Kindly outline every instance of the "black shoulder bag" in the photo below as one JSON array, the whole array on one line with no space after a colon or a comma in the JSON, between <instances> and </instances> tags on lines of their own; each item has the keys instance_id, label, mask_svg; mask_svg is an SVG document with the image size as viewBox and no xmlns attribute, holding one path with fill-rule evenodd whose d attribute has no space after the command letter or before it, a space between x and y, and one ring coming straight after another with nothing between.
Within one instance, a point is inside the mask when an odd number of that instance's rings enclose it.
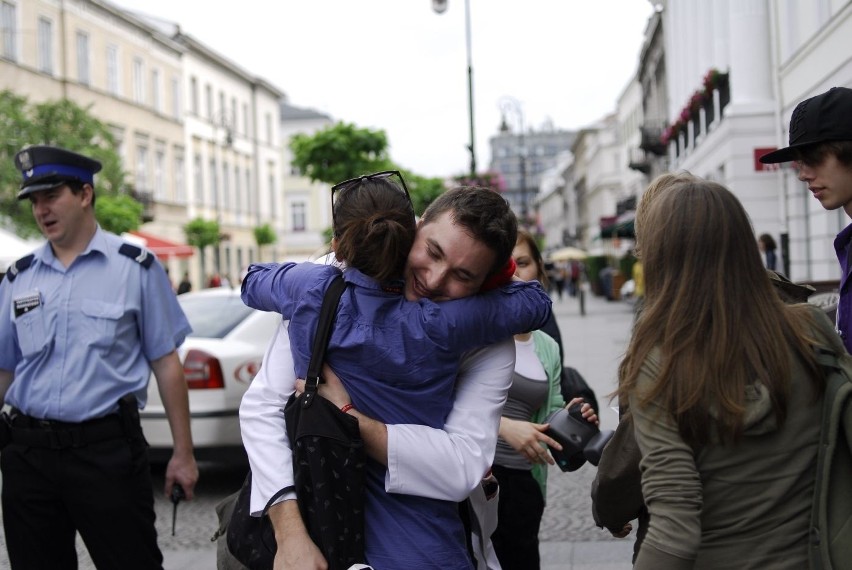
<instances>
[{"instance_id":1,"label":"black shoulder bag","mask_svg":"<svg viewBox=\"0 0 852 570\"><path fill-rule=\"evenodd\" d=\"M331 283L324 298L307 374L305 391L297 397L292 395L284 410L286 427L293 455L294 487L283 488L271 498L260 517L250 517L251 472L247 477L238 495L227 531L227 543L230 553L250 569L271 569L277 548L272 526L268 519L267 511L282 494L295 490L300 511L310 536L326 558L330 570L343 570L356 563L364 562L364 504L366 455L356 419L317 394L320 373L339 299L346 285L342 277L337 277Z\"/></svg>"}]
</instances>

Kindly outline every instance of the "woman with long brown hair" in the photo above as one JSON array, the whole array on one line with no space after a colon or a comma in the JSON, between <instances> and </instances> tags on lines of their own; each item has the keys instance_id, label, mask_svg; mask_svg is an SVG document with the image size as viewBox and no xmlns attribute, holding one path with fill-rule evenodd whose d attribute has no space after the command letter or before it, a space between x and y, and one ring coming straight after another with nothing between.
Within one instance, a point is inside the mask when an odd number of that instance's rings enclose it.
<instances>
[{"instance_id":1,"label":"woman with long brown hair","mask_svg":"<svg viewBox=\"0 0 852 570\"><path fill-rule=\"evenodd\" d=\"M636 561L635 568L802 568L807 566L808 531L822 412L824 378L813 358L814 343L844 351L824 313L809 305L785 305L773 289L761 262L747 214L735 196L719 184L686 175L655 197L636 226L638 248L645 270L646 304L636 323L628 350L619 370L619 401L628 402L642 456L642 491L650 516L650 526Z\"/></svg>"}]
</instances>

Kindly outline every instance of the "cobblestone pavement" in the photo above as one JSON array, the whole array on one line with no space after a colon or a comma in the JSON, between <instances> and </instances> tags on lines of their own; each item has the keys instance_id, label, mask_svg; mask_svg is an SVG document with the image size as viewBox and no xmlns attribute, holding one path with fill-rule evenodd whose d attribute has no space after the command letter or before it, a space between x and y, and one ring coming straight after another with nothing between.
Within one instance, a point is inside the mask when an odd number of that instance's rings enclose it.
<instances>
[{"instance_id":1,"label":"cobblestone pavement","mask_svg":"<svg viewBox=\"0 0 852 570\"><path fill-rule=\"evenodd\" d=\"M619 418L608 396L615 389L617 368L628 342L633 316L632 305L625 301L608 302L599 298L585 299L585 316L580 315L579 300L569 297L554 302L554 309L562 336L566 365L576 368L595 392L601 408L598 412L602 429L615 429ZM541 540L602 540L610 535L594 527L591 515L590 485L595 475L595 467L587 463L575 472L563 472L553 465L548 475L548 498L541 533Z\"/></svg>"}]
</instances>

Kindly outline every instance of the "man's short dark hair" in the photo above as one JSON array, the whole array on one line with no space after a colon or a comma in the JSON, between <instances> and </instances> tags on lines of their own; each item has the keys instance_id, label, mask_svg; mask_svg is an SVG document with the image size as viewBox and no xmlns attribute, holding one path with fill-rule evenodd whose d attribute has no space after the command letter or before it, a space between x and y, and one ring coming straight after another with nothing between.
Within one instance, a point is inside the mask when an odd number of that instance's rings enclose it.
<instances>
[{"instance_id":1,"label":"man's short dark hair","mask_svg":"<svg viewBox=\"0 0 852 570\"><path fill-rule=\"evenodd\" d=\"M517 220L508 203L501 195L491 189L480 187L457 187L446 192L433 201L422 215L422 223L426 224L434 221L445 212L450 212L453 222L465 228L472 237L483 243L495 253L494 265L489 269L489 277L501 270L509 260L517 238Z\"/></svg>"},{"instance_id":2,"label":"man's short dark hair","mask_svg":"<svg viewBox=\"0 0 852 570\"><path fill-rule=\"evenodd\" d=\"M796 149L796 160L802 161L805 165L814 166L821 164L828 155L832 154L844 165L848 167L852 167L852 141L828 141Z\"/></svg>"},{"instance_id":3,"label":"man's short dark hair","mask_svg":"<svg viewBox=\"0 0 852 570\"><path fill-rule=\"evenodd\" d=\"M85 183L78 181L67 181L66 183L72 193L77 194L82 193ZM93 209L95 205L96 194L93 186L92 188L92 196L91 203Z\"/></svg>"}]
</instances>

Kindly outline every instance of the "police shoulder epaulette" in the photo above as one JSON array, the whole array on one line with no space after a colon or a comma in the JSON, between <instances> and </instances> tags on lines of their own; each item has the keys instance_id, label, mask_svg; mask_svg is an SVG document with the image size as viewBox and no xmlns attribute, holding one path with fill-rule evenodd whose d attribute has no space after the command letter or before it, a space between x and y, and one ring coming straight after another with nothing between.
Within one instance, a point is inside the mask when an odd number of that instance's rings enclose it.
<instances>
[{"instance_id":1,"label":"police shoulder epaulette","mask_svg":"<svg viewBox=\"0 0 852 570\"><path fill-rule=\"evenodd\" d=\"M146 250L137 246L127 243L123 243L119 249L119 253L131 258L140 264L146 269L150 267L154 260L154 256Z\"/></svg>"},{"instance_id":2,"label":"police shoulder epaulette","mask_svg":"<svg viewBox=\"0 0 852 570\"><path fill-rule=\"evenodd\" d=\"M9 282L13 282L18 274L29 268L35 258L34 254L29 254L19 259L10 266L6 274L6 276Z\"/></svg>"}]
</instances>

